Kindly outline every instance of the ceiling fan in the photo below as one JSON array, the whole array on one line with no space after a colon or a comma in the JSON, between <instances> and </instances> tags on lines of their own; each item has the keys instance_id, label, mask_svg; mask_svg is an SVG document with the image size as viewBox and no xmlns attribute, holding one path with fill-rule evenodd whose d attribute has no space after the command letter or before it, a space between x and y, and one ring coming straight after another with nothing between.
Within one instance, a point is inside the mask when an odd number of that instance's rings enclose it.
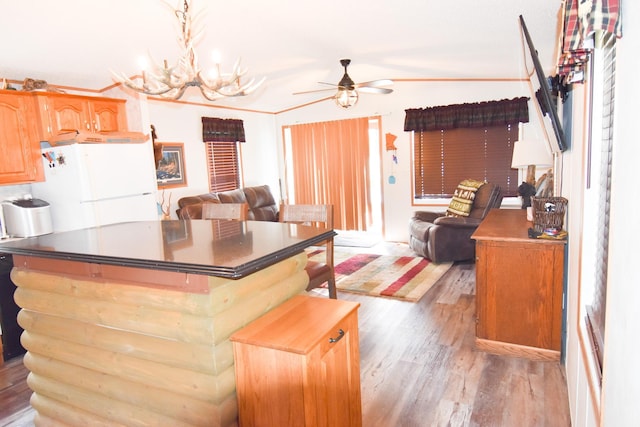
<instances>
[{"instance_id":1,"label":"ceiling fan","mask_svg":"<svg viewBox=\"0 0 640 427\"><path fill-rule=\"evenodd\" d=\"M333 97L336 103L343 108L349 108L357 103L359 96L359 92L367 93L386 94L392 93L394 90L385 87L393 84L393 81L389 79L383 79L360 83L355 83L348 74L347 69L351 61L350 59L341 59L340 62L344 69L344 74L341 80L336 84L322 82L318 82L321 84L334 86L338 91ZM294 93L294 95L318 92L335 89L320 89Z\"/></svg>"}]
</instances>

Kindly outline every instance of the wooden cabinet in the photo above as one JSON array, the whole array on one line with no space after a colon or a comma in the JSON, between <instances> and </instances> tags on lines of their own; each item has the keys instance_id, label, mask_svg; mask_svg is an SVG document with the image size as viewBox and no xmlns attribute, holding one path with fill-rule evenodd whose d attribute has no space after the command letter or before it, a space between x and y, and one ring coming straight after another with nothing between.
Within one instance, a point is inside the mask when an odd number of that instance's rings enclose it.
<instances>
[{"instance_id":1,"label":"wooden cabinet","mask_svg":"<svg viewBox=\"0 0 640 427\"><path fill-rule=\"evenodd\" d=\"M51 93L39 93L35 95L38 100L41 139L46 140L62 132L74 130L92 132L104 132L127 131L125 100L108 98Z\"/></svg>"},{"instance_id":2,"label":"wooden cabinet","mask_svg":"<svg viewBox=\"0 0 640 427\"><path fill-rule=\"evenodd\" d=\"M40 181L44 181L43 164L41 157L40 141L46 141L62 132L75 130L93 132L112 132L127 131L125 100L108 98L43 92L28 92L8 90L0 90L0 184L16 184Z\"/></svg>"},{"instance_id":3,"label":"wooden cabinet","mask_svg":"<svg viewBox=\"0 0 640 427\"><path fill-rule=\"evenodd\" d=\"M40 145L36 130L37 118L35 99L30 93L0 89L0 184L14 184L38 181L44 180L43 167L41 158Z\"/></svg>"},{"instance_id":4,"label":"wooden cabinet","mask_svg":"<svg viewBox=\"0 0 640 427\"><path fill-rule=\"evenodd\" d=\"M559 241L529 238L526 230L534 224L527 221L525 210L495 209L490 212L472 236L476 241L476 345L478 349L494 353L526 357L541 360L558 360L560 356L562 333L563 299L563 280L565 241Z\"/></svg>"},{"instance_id":5,"label":"wooden cabinet","mask_svg":"<svg viewBox=\"0 0 640 427\"><path fill-rule=\"evenodd\" d=\"M234 349L239 418L240 426L362 426L357 309L359 304L353 302L298 295L237 332L231 338Z\"/></svg>"}]
</instances>

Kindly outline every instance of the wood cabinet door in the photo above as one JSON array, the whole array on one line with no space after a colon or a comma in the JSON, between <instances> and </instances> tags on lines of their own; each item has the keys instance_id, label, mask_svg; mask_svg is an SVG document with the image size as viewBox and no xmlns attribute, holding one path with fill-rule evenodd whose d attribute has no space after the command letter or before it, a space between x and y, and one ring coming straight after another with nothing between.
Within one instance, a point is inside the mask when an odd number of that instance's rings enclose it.
<instances>
[{"instance_id":1,"label":"wood cabinet door","mask_svg":"<svg viewBox=\"0 0 640 427\"><path fill-rule=\"evenodd\" d=\"M85 99L81 97L59 96L51 96L49 99L50 116L52 121L52 134L56 135L62 132L75 130L82 131L91 131L91 122L90 118L89 105Z\"/></svg>"},{"instance_id":2,"label":"wood cabinet door","mask_svg":"<svg viewBox=\"0 0 640 427\"><path fill-rule=\"evenodd\" d=\"M44 179L39 143L36 133L36 127L33 119L37 117L35 99L31 94L11 91L4 92L0 91L0 153L0 184L14 184L27 182L40 181Z\"/></svg>"},{"instance_id":3,"label":"wood cabinet door","mask_svg":"<svg viewBox=\"0 0 640 427\"><path fill-rule=\"evenodd\" d=\"M360 426L362 422L358 339L356 314L354 313L336 326L334 332L322 338L317 348L310 354L306 366L308 377L305 382L305 395L309 396L305 410L307 420L315 420L307 425L341 427L353 427Z\"/></svg>"},{"instance_id":4,"label":"wood cabinet door","mask_svg":"<svg viewBox=\"0 0 640 427\"><path fill-rule=\"evenodd\" d=\"M121 102L106 100L96 100L90 102L91 118L91 126L93 131L108 132L124 131L126 128L124 109Z\"/></svg>"}]
</instances>

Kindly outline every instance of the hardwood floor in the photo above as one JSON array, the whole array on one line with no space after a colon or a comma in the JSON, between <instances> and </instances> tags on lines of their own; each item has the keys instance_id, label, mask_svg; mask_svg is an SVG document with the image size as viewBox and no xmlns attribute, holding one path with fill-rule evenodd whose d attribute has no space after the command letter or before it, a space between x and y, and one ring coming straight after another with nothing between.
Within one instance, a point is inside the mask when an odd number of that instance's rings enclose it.
<instances>
[{"instance_id":1,"label":"hardwood floor","mask_svg":"<svg viewBox=\"0 0 640 427\"><path fill-rule=\"evenodd\" d=\"M29 401L31 392L27 385L26 380L28 373L22 362L22 356L7 361L2 365L0 365L0 427L8 426L19 427L32 425L33 414L32 411L27 411L30 407ZM25 419L23 416L25 411L27 412Z\"/></svg>"},{"instance_id":2,"label":"hardwood floor","mask_svg":"<svg viewBox=\"0 0 640 427\"><path fill-rule=\"evenodd\" d=\"M486 426L522 427L533 426L565 427L571 425L564 368L558 362L536 362L525 359L492 355L474 350L475 322L474 290L475 272L473 263L458 263L417 303L338 292L338 298L361 303L359 310L363 427ZM26 372L19 357L0 367L0 426L30 426L33 413L21 417L20 409L29 408L29 393L26 387ZM349 248L355 252L375 252L385 254L412 254L406 245L387 243L370 248ZM11 422L5 418L17 413L19 420Z\"/></svg>"}]
</instances>

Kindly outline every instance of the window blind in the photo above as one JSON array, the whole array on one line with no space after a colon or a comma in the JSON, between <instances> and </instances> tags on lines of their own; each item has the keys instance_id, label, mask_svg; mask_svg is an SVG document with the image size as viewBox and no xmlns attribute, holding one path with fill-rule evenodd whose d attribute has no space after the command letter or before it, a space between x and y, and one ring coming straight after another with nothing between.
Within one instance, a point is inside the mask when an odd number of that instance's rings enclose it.
<instances>
[{"instance_id":1,"label":"window blind","mask_svg":"<svg viewBox=\"0 0 640 427\"><path fill-rule=\"evenodd\" d=\"M595 283L592 301L586 308L586 319L595 355L599 364L600 375L602 375L602 369L604 342L606 295L607 286L610 203L612 166L615 95L615 70L616 60L615 37L609 34L602 41L602 60L601 65L603 78L601 152L601 163L599 181L598 216Z\"/></svg>"},{"instance_id":2,"label":"window blind","mask_svg":"<svg viewBox=\"0 0 640 427\"><path fill-rule=\"evenodd\" d=\"M511 169L511 161L513 153L513 146L518 136L517 126L503 125L483 128L462 128L414 133L414 195L416 199L451 197L459 182L468 178L495 183L501 187L505 197L517 196L517 169Z\"/></svg>"},{"instance_id":3,"label":"window blind","mask_svg":"<svg viewBox=\"0 0 640 427\"><path fill-rule=\"evenodd\" d=\"M206 142L208 173L209 171L209 185L211 193L236 189L240 187L239 161L238 154L237 143L233 142Z\"/></svg>"}]
</instances>

